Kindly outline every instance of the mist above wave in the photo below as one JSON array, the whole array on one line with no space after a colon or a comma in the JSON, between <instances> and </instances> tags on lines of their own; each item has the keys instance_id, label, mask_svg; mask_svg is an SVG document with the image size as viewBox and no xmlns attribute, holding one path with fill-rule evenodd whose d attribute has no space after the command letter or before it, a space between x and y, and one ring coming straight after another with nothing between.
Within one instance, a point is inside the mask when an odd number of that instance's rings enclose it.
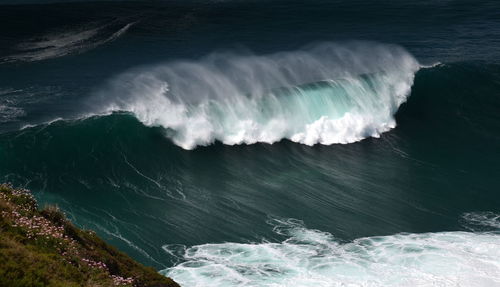
<instances>
[{"instance_id":1,"label":"mist above wave","mask_svg":"<svg viewBox=\"0 0 500 287\"><path fill-rule=\"evenodd\" d=\"M285 139L308 145L320 144L351 143L371 136L376 137L395 126L394 114L409 94L415 73L419 68L418 62L401 47L367 42L353 42L344 44L326 43L312 45L296 51L278 53L267 55L255 55L250 53L216 52L196 61L179 61L134 69L115 78L91 99L95 106L93 110L99 112L125 111L133 113L140 121L149 126L161 126L167 129L167 135L176 144L186 149L219 141L225 144L252 144L257 142L272 143Z\"/></svg>"}]
</instances>

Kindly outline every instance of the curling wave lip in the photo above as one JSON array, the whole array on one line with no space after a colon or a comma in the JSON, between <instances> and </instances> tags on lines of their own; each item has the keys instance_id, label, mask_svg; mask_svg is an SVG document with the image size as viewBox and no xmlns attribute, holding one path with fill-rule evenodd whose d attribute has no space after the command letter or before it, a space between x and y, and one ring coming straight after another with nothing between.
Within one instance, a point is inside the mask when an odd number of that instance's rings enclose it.
<instances>
[{"instance_id":1,"label":"curling wave lip","mask_svg":"<svg viewBox=\"0 0 500 287\"><path fill-rule=\"evenodd\" d=\"M108 113L112 111L132 112L140 121L149 126L160 126L166 129L166 135L177 145L185 149L191 149L219 141L228 145L262 143L272 143L285 139L308 145L321 144L352 143L368 137L376 137L396 126L394 114L410 93L414 77L420 66L413 56L399 46L365 42L342 43L344 44L326 43L312 45L301 50L267 55L259 55L217 52L197 61L180 61L135 69L114 78L91 99L96 113Z\"/></svg>"}]
</instances>

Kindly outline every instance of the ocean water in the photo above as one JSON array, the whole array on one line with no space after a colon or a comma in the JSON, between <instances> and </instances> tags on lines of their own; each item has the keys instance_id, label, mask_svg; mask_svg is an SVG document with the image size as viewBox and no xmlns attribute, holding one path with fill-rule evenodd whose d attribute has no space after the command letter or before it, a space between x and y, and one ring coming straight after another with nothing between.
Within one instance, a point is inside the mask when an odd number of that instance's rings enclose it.
<instances>
[{"instance_id":1,"label":"ocean water","mask_svg":"<svg viewBox=\"0 0 500 287\"><path fill-rule=\"evenodd\" d=\"M95 230L101 237L141 262L151 266L185 286L500 286L500 3L496 1L236 1L23 1L0 1L0 176L0 180L31 189L42 204L57 204L78 226Z\"/></svg>"}]
</instances>

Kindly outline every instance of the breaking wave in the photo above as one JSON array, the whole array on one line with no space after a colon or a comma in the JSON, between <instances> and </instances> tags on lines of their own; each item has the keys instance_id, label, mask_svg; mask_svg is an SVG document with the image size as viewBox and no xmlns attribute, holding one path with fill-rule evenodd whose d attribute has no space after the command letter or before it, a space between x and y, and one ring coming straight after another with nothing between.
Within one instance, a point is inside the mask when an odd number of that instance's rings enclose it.
<instances>
[{"instance_id":1,"label":"breaking wave","mask_svg":"<svg viewBox=\"0 0 500 287\"><path fill-rule=\"evenodd\" d=\"M181 285L190 286L370 286L498 286L500 282L500 235L496 233L444 232L417 234L401 234L386 236L359 238L349 243L341 243L328 233L305 228L301 222L296 220L280 220L274 219L269 222L274 226L275 232L289 237L282 242L205 244L191 247L181 251L182 263L162 271L164 275L171 277ZM168 253L179 250L179 246L163 246Z\"/></svg>"},{"instance_id":2,"label":"breaking wave","mask_svg":"<svg viewBox=\"0 0 500 287\"><path fill-rule=\"evenodd\" d=\"M247 53L216 52L198 61L181 61L132 70L115 78L92 98L93 109L102 113L125 111L133 113L140 121L149 126L163 126L166 130L166 134L178 146L189 149L219 141L227 145L242 144L251 144L259 142L272 143L285 139L308 145L320 144L351 143L369 137L376 137L395 126L394 114L410 92L415 73L420 67L416 59L399 46L357 42L343 44L323 43L292 52L283 52L264 56Z\"/></svg>"}]
</instances>

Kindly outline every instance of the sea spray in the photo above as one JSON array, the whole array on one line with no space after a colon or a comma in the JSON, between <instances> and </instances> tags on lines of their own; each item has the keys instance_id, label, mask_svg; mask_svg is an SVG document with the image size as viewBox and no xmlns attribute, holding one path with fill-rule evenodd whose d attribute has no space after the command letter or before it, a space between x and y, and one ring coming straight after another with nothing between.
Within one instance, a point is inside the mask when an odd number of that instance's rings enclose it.
<instances>
[{"instance_id":1,"label":"sea spray","mask_svg":"<svg viewBox=\"0 0 500 287\"><path fill-rule=\"evenodd\" d=\"M272 143L285 139L308 145L321 144L350 143L369 137L376 137L395 126L394 114L410 92L415 73L419 68L418 62L402 48L397 46L363 42L354 42L342 44L326 43L312 45L294 52L284 52L268 55L254 55L249 53L217 52L196 61L178 61L150 67L137 68L114 78L92 98L93 109L103 113L115 111L125 111L133 113L140 121L149 126L163 126L174 143L186 149L192 149L199 145L207 145L217 141L230 145L239 144L252 144L257 142Z\"/></svg>"}]
</instances>

